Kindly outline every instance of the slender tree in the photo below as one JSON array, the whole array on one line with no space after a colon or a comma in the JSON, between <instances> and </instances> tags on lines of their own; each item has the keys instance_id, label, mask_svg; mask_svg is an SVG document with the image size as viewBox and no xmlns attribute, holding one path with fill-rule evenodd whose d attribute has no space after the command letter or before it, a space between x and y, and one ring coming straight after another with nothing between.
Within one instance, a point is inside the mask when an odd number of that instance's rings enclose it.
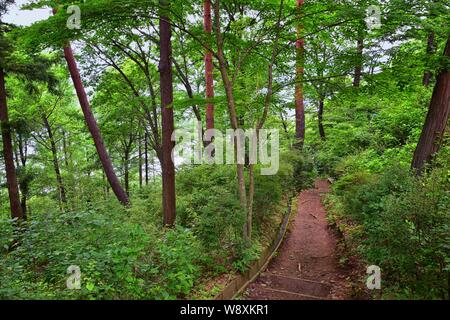
<instances>
[{"instance_id":1,"label":"slender tree","mask_svg":"<svg viewBox=\"0 0 450 320\"><path fill-rule=\"evenodd\" d=\"M419 176L423 171L425 165L433 160L434 155L439 151L448 121L450 110L450 71L448 66L450 57L450 36L449 34L444 52L444 57L445 61L437 78L428 112L418 144L413 157L412 167Z\"/></svg>"},{"instance_id":2,"label":"slender tree","mask_svg":"<svg viewBox=\"0 0 450 320\"><path fill-rule=\"evenodd\" d=\"M318 115L318 119L319 133L322 140L324 140L326 139L325 130L323 124L324 103L324 98L322 97L321 96L319 100Z\"/></svg>"},{"instance_id":3,"label":"slender tree","mask_svg":"<svg viewBox=\"0 0 450 320\"><path fill-rule=\"evenodd\" d=\"M96 120L91 110L88 98L84 88L70 43L67 43L64 47L64 54L72 80L73 81L80 105L88 128L92 136L96 149L104 170L107 179L118 200L124 205L129 205L129 199L126 193L121 186L119 180L116 175L110 158L107 152ZM53 8L53 13L55 14L57 10Z\"/></svg>"},{"instance_id":4,"label":"slender tree","mask_svg":"<svg viewBox=\"0 0 450 320\"><path fill-rule=\"evenodd\" d=\"M139 188L142 189L143 185L143 169L142 171L143 162L142 157L143 159L142 144L142 133L143 132L139 131L138 136L138 165L139 183Z\"/></svg>"},{"instance_id":5,"label":"slender tree","mask_svg":"<svg viewBox=\"0 0 450 320\"><path fill-rule=\"evenodd\" d=\"M214 98L214 91L213 68L213 54L210 50L206 50L204 59L205 61L205 68L206 90L206 98L210 99ZM212 27L211 4L211 0L204 0L204 30L207 36L210 37L212 33ZM214 129L214 104L208 101L206 112L206 129Z\"/></svg>"},{"instance_id":6,"label":"slender tree","mask_svg":"<svg viewBox=\"0 0 450 320\"><path fill-rule=\"evenodd\" d=\"M12 143L10 126L7 105L7 98L6 91L4 70L2 65L4 58L0 57L1 61L0 62L0 120L3 145L3 154L4 158L8 191L10 203L11 217L20 220L26 219L26 218L22 209L19 195L19 191L16 173L16 169L14 163L13 148Z\"/></svg>"},{"instance_id":7,"label":"slender tree","mask_svg":"<svg viewBox=\"0 0 450 320\"><path fill-rule=\"evenodd\" d=\"M14 156L8 112L7 99L4 68L5 68L6 61L5 61L9 51L9 45L4 36L4 32L2 23L0 19L0 123L3 145L3 154L5 166L8 191L10 205L11 217L20 220L27 219L22 209L19 195L19 191L14 160ZM0 1L0 18L7 10L7 6L15 1L10 0Z\"/></svg>"},{"instance_id":8,"label":"slender tree","mask_svg":"<svg viewBox=\"0 0 450 320\"><path fill-rule=\"evenodd\" d=\"M56 176L59 193L60 208L62 212L66 203L67 203L66 192L63 181L60 168L57 152L57 148L55 140L53 131L47 116L44 112L42 116L43 123L47 133L50 144L50 149L52 154L52 158L54 169Z\"/></svg>"},{"instance_id":9,"label":"slender tree","mask_svg":"<svg viewBox=\"0 0 450 320\"><path fill-rule=\"evenodd\" d=\"M296 54L296 73L295 96L295 107L296 129L296 146L302 147L304 142L305 136L305 113L303 91L304 60L304 39L302 35L303 31L303 24L300 22L297 26ZM300 13L305 0L297 0L297 8L299 12L299 21L301 21L301 15Z\"/></svg>"},{"instance_id":10,"label":"slender tree","mask_svg":"<svg viewBox=\"0 0 450 320\"><path fill-rule=\"evenodd\" d=\"M173 85L172 64L171 57L172 53L171 38L172 33L168 11L171 2L167 0L160 0L161 9L159 22L160 32L160 60L159 64L160 80L160 85L162 116L162 173L163 195L163 208L164 214L163 221L165 226L172 226L175 224L176 214L175 182L175 170L172 158L172 151L175 143L171 139L174 128L173 103Z\"/></svg>"},{"instance_id":11,"label":"slender tree","mask_svg":"<svg viewBox=\"0 0 450 320\"><path fill-rule=\"evenodd\" d=\"M355 57L356 61L354 72L353 87L358 88L360 87L361 80L362 76L363 60L364 40L363 35L362 37L362 32L359 32L359 35L357 40L356 55Z\"/></svg>"},{"instance_id":12,"label":"slender tree","mask_svg":"<svg viewBox=\"0 0 450 320\"><path fill-rule=\"evenodd\" d=\"M431 31L428 35L427 42L427 57L431 57L436 52L435 33ZM429 69L424 71L423 80L423 86L428 87L430 83L432 77L432 73Z\"/></svg>"}]
</instances>

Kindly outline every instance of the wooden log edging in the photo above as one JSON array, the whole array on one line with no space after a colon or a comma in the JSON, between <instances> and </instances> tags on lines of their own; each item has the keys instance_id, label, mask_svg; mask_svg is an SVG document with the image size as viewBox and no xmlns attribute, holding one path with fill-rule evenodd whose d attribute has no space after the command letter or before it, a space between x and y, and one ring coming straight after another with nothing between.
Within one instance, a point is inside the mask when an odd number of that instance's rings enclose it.
<instances>
[{"instance_id":1,"label":"wooden log edging","mask_svg":"<svg viewBox=\"0 0 450 320\"><path fill-rule=\"evenodd\" d=\"M289 197L287 211L284 217L277 236L269 247L264 250L259 260L252 264L248 271L243 274L238 274L213 300L230 300L234 299L244 292L247 287L265 270L282 243L286 234L291 216L291 209L292 199Z\"/></svg>"}]
</instances>

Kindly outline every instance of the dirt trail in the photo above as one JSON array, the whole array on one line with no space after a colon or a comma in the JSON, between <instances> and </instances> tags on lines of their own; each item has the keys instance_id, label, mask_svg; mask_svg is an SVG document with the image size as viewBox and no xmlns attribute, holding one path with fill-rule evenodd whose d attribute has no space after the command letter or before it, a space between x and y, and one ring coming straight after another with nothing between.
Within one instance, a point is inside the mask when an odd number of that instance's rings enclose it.
<instances>
[{"instance_id":1,"label":"dirt trail","mask_svg":"<svg viewBox=\"0 0 450 320\"><path fill-rule=\"evenodd\" d=\"M336 237L328 225L326 218L326 212L321 201L321 195L330 191L328 182L324 180L316 180L314 189L306 190L299 195L298 200L297 214L291 226L290 231L280 249L277 256L272 260L267 269L259 277L256 281L249 286L244 296L248 299L257 300L295 300L330 299L347 299L349 289L346 280L348 273L338 266L338 259L336 253Z\"/></svg>"}]
</instances>

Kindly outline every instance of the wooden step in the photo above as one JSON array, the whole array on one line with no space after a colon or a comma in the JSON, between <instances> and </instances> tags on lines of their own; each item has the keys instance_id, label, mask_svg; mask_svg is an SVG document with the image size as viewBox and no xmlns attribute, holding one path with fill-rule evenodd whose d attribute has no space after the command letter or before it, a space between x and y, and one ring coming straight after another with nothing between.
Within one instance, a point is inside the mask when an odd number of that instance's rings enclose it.
<instances>
[{"instance_id":1,"label":"wooden step","mask_svg":"<svg viewBox=\"0 0 450 320\"><path fill-rule=\"evenodd\" d=\"M306 296L313 297L322 298L326 298L329 296L331 289L331 285L326 283L322 283L304 279L290 277L272 274L273 273L263 273L258 281L261 285L268 289L283 291Z\"/></svg>"},{"instance_id":2,"label":"wooden step","mask_svg":"<svg viewBox=\"0 0 450 320\"><path fill-rule=\"evenodd\" d=\"M248 291L249 295L245 298L252 300L298 300L296 301L303 300L323 300L323 298L305 295L286 291L268 288L263 288L259 286L255 288Z\"/></svg>"}]
</instances>

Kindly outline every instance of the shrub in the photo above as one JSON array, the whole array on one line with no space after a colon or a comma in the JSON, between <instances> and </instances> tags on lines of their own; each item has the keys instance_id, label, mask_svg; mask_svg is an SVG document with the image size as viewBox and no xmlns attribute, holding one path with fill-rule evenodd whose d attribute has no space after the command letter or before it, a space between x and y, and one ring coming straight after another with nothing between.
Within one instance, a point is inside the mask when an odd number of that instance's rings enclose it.
<instances>
[{"instance_id":1,"label":"shrub","mask_svg":"<svg viewBox=\"0 0 450 320\"><path fill-rule=\"evenodd\" d=\"M412 176L408 170L397 167L388 167L383 174L371 174L367 172L358 172L342 177L333 188L335 193L332 198L335 202L334 206L363 226L363 231L360 235L360 243L359 250L370 264L379 265L383 271L383 280L387 288L384 292L386 296L394 296L398 298L439 298L448 299L448 291L450 244L450 228L449 224L450 210L450 195L447 169L437 169L419 179Z\"/></svg>"}]
</instances>

